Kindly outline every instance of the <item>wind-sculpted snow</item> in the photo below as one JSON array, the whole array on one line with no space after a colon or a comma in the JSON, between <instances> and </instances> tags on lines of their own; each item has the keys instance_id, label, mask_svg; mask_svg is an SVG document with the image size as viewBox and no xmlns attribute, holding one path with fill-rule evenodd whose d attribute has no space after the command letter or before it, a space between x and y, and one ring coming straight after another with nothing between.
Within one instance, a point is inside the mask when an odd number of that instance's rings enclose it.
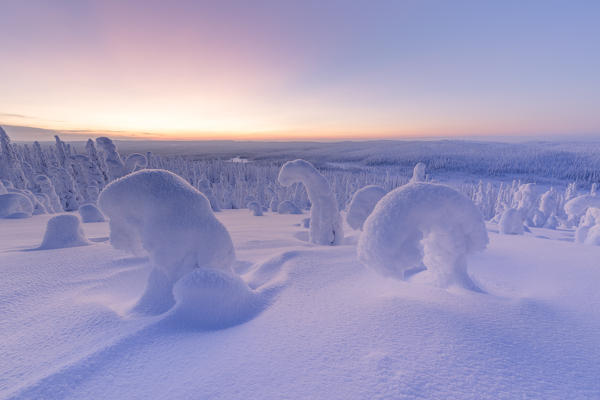
<instances>
[{"instance_id":1,"label":"wind-sculpted snow","mask_svg":"<svg viewBox=\"0 0 600 400\"><path fill-rule=\"evenodd\" d=\"M295 183L301 182L307 190L309 199L311 203L311 221L309 231L309 241L316 244L327 245L334 245L341 244L344 236L341 219L335 198L325 177L315 169L313 165L306 161L301 159L293 161L289 161L282 166L278 178L279 183L284 186L290 186Z\"/></svg>"},{"instance_id":2,"label":"wind-sculpted snow","mask_svg":"<svg viewBox=\"0 0 600 400\"><path fill-rule=\"evenodd\" d=\"M503 213L500 219L499 224L500 233L505 234L518 235L522 235L524 232L524 225L523 227L524 220L522 214L518 210L514 208L510 208Z\"/></svg>"},{"instance_id":3,"label":"wind-sculpted snow","mask_svg":"<svg viewBox=\"0 0 600 400\"><path fill-rule=\"evenodd\" d=\"M369 185L358 190L354 195L349 206L348 211L346 216L346 220L351 228L357 230L362 230L364 222L371 213L377 203L386 193L385 189L376 185Z\"/></svg>"},{"instance_id":4,"label":"wind-sculpted snow","mask_svg":"<svg viewBox=\"0 0 600 400\"><path fill-rule=\"evenodd\" d=\"M82 222L86 223L97 222L104 222L105 218L97 207L93 204L85 204L80 206L78 211L81 217Z\"/></svg>"},{"instance_id":5,"label":"wind-sculpted snow","mask_svg":"<svg viewBox=\"0 0 600 400\"><path fill-rule=\"evenodd\" d=\"M33 206L29 198L24 194L17 192L11 192L0 195L0 218L23 218L30 217L33 212Z\"/></svg>"},{"instance_id":6,"label":"wind-sculpted snow","mask_svg":"<svg viewBox=\"0 0 600 400\"><path fill-rule=\"evenodd\" d=\"M124 169L126 173L134 172L144 168L147 166L147 160L145 156L141 154L137 153L133 153L128 156L124 164Z\"/></svg>"},{"instance_id":7,"label":"wind-sculpted snow","mask_svg":"<svg viewBox=\"0 0 600 400\"><path fill-rule=\"evenodd\" d=\"M443 287L456 286L474 290L479 290L467 273L467 255L486 248L488 241L487 233L483 219L479 211L469 199L455 190L445 185L422 183L413 183L401 187L389 193L378 202L373 212L367 219L357 247L358 256L361 262L384 275L404 279L407 270L419 267L423 263L431 273L435 275L436 283Z\"/></svg>"},{"instance_id":8,"label":"wind-sculpted snow","mask_svg":"<svg viewBox=\"0 0 600 400\"><path fill-rule=\"evenodd\" d=\"M113 182L104 189L99 198L99 205L102 211L109 219L111 243L114 247L134 252L144 249L149 253L153 266L160 271L149 282L147 291L137 308L148 312L162 312L172 306L172 299L168 294L170 287L182 277L198 268L218 269L226 273L232 273L231 265L235 257L232 241L225 227L215 218L207 198L178 176L163 170L143 170L131 174ZM163 305L154 293L168 293L162 297ZM146 307L149 300L155 305L153 310Z\"/></svg>"},{"instance_id":9,"label":"wind-sculpted snow","mask_svg":"<svg viewBox=\"0 0 600 400\"><path fill-rule=\"evenodd\" d=\"M76 215L68 214L61 215L55 216L48 221L45 234L42 243L37 250L55 249L88 245L89 243L85 236L79 219Z\"/></svg>"}]
</instances>

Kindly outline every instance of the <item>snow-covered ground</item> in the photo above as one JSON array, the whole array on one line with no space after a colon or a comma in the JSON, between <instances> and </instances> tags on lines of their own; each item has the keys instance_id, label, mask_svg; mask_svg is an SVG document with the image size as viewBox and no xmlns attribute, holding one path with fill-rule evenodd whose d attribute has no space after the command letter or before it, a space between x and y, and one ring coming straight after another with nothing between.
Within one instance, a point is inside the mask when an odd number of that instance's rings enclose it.
<instances>
[{"instance_id":1,"label":"snow-covered ground","mask_svg":"<svg viewBox=\"0 0 600 400\"><path fill-rule=\"evenodd\" d=\"M91 245L49 250L30 250L40 246L50 214L15 220L0 218L0 398L23 399L484 399L600 399L600 247L573 243L573 231L533 228L523 236L500 235L496 224L487 224L490 242L487 249L468 258L469 275L485 293L435 287L422 283L418 273L405 282L383 277L356 261L357 232L346 226L345 244L336 247L311 245L302 221L307 215L281 215L268 212L256 218L247 210L228 210L215 214L231 233L237 257L235 269L250 285L271 287L268 305L246 322L226 329L204 330L177 325L168 315L140 316L129 311L143 292L150 269L148 259L115 250L108 244L108 222L82 224Z\"/></svg>"}]
</instances>

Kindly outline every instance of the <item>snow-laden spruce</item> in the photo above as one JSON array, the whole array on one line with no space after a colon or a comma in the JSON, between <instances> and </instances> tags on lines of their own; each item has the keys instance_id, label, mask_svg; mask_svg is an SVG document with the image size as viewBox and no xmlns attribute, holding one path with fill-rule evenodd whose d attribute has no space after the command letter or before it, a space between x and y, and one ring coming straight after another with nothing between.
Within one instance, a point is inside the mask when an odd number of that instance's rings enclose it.
<instances>
[{"instance_id":1,"label":"snow-laden spruce","mask_svg":"<svg viewBox=\"0 0 600 400\"><path fill-rule=\"evenodd\" d=\"M600 244L598 240L598 226L600 226L600 208L592 207L588 207L586 212L579 224L575 233L575 241L579 243L593 244L597 245Z\"/></svg>"},{"instance_id":2,"label":"snow-laden spruce","mask_svg":"<svg viewBox=\"0 0 600 400\"><path fill-rule=\"evenodd\" d=\"M254 216L263 216L262 208L259 203L255 201L250 201L252 202L248 203L247 208L252 212Z\"/></svg>"},{"instance_id":3,"label":"snow-laden spruce","mask_svg":"<svg viewBox=\"0 0 600 400\"><path fill-rule=\"evenodd\" d=\"M110 236L111 244L117 248L134 252L144 249L149 253L151 261L156 270L149 279L149 285L138 309L147 312L162 312L171 307L174 301L171 290L174 283L181 277L197 268L214 268L230 273L232 263L235 257L233 245L228 231L214 215L207 198L182 178L166 170L142 170L125 176L109 184L100 195L98 204L102 212L109 218Z\"/></svg>"},{"instance_id":4,"label":"snow-laden spruce","mask_svg":"<svg viewBox=\"0 0 600 400\"><path fill-rule=\"evenodd\" d=\"M343 239L343 232L341 219L336 201L329 184L324 176L310 163L300 159L287 162L282 166L277 179L282 186L290 186L295 183L302 183L306 189L311 205L309 236L309 241L316 244L327 245L336 245L341 243Z\"/></svg>"},{"instance_id":5,"label":"snow-laden spruce","mask_svg":"<svg viewBox=\"0 0 600 400\"><path fill-rule=\"evenodd\" d=\"M363 231L360 237L357 249L359 261L384 275L404 279L405 271L424 265L434 276L441 287L458 286L473 290L479 290L467 273L467 255L475 251L486 249L488 242L488 236L482 215L470 199L448 186L428 183L412 183L393 190L381 199L365 222Z\"/></svg>"},{"instance_id":6,"label":"snow-laden spruce","mask_svg":"<svg viewBox=\"0 0 600 400\"><path fill-rule=\"evenodd\" d=\"M588 194L586 195L579 196L567 201L564 207L564 210L568 217L570 222L571 221L576 224L578 223L580 218L587 212L588 208L592 207L596 208L600 208L600 196Z\"/></svg>"},{"instance_id":7,"label":"snow-laden spruce","mask_svg":"<svg viewBox=\"0 0 600 400\"><path fill-rule=\"evenodd\" d=\"M22 193L16 192L11 192L4 194L0 194L0 218L24 218L31 217L33 210L33 206L29 198Z\"/></svg>"},{"instance_id":8,"label":"snow-laden spruce","mask_svg":"<svg viewBox=\"0 0 600 400\"><path fill-rule=\"evenodd\" d=\"M78 211L81 217L82 222L87 223L100 222L104 222L105 218L98 208L93 204L85 204L80 206Z\"/></svg>"},{"instance_id":9,"label":"snow-laden spruce","mask_svg":"<svg viewBox=\"0 0 600 400\"><path fill-rule=\"evenodd\" d=\"M357 191L352 198L346 217L346 221L351 228L357 230L362 230L364 222L371 213L377 203L386 193L385 189L377 185L370 185L362 188Z\"/></svg>"},{"instance_id":10,"label":"snow-laden spruce","mask_svg":"<svg viewBox=\"0 0 600 400\"><path fill-rule=\"evenodd\" d=\"M424 163L420 162L415 165L415 166L413 170L413 175L409 183L422 182L426 181L426 166Z\"/></svg>"},{"instance_id":11,"label":"snow-laden spruce","mask_svg":"<svg viewBox=\"0 0 600 400\"><path fill-rule=\"evenodd\" d=\"M290 200L286 200L278 204L277 209L279 214L302 214L302 212L298 206Z\"/></svg>"},{"instance_id":12,"label":"snow-laden spruce","mask_svg":"<svg viewBox=\"0 0 600 400\"><path fill-rule=\"evenodd\" d=\"M48 221L45 234L42 243L39 248L40 250L45 249L52 249L72 247L88 245L89 243L85 236L79 219L76 215L70 214L61 214L63 215L54 216Z\"/></svg>"},{"instance_id":13,"label":"snow-laden spruce","mask_svg":"<svg viewBox=\"0 0 600 400\"><path fill-rule=\"evenodd\" d=\"M510 208L505 211L502 215L499 222L499 229L502 234L520 235L524 233L524 220L521 212L514 208Z\"/></svg>"}]
</instances>

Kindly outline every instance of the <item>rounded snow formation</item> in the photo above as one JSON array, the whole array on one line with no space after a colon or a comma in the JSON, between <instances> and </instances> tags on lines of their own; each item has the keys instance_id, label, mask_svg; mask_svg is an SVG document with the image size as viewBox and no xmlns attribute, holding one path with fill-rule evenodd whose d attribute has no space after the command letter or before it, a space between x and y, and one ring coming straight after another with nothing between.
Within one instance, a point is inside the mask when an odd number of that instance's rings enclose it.
<instances>
[{"instance_id":1,"label":"rounded snow formation","mask_svg":"<svg viewBox=\"0 0 600 400\"><path fill-rule=\"evenodd\" d=\"M93 204L85 204L80 206L78 211L81 217L82 222L87 223L102 222L106 221L103 215L97 207Z\"/></svg>"},{"instance_id":2,"label":"rounded snow formation","mask_svg":"<svg viewBox=\"0 0 600 400\"><path fill-rule=\"evenodd\" d=\"M522 235L524 232L524 221L521 212L514 208L510 208L505 211L500 219L499 223L499 227L500 233L504 234L517 235Z\"/></svg>"},{"instance_id":3,"label":"rounded snow formation","mask_svg":"<svg viewBox=\"0 0 600 400\"><path fill-rule=\"evenodd\" d=\"M38 249L51 249L64 248L88 245L89 243L85 236L78 217L76 215L68 214L61 215L55 216L48 221L46 231L42 243Z\"/></svg>"},{"instance_id":4,"label":"rounded snow formation","mask_svg":"<svg viewBox=\"0 0 600 400\"><path fill-rule=\"evenodd\" d=\"M369 185L358 190L353 196L346 216L346 220L350 227L355 230L362 230L364 222L371 213L377 203L387 192L382 187L375 185Z\"/></svg>"},{"instance_id":5,"label":"rounded snow formation","mask_svg":"<svg viewBox=\"0 0 600 400\"><path fill-rule=\"evenodd\" d=\"M600 208L593 207L589 207L586 212L584 216L581 220L577 229L575 233L575 241L579 243L594 244L598 242L596 238L589 235L597 236L596 231L597 231L596 227L600 225Z\"/></svg>"},{"instance_id":6,"label":"rounded snow formation","mask_svg":"<svg viewBox=\"0 0 600 400\"><path fill-rule=\"evenodd\" d=\"M573 198L566 203L564 207L565 212L570 220L577 221L580 217L584 215L589 208L600 208L600 196L596 195L587 194Z\"/></svg>"},{"instance_id":7,"label":"rounded snow formation","mask_svg":"<svg viewBox=\"0 0 600 400\"><path fill-rule=\"evenodd\" d=\"M422 182L424 182L426 177L426 166L424 163L420 162L415 165L415 166L413 170L413 175L409 183Z\"/></svg>"},{"instance_id":8,"label":"rounded snow formation","mask_svg":"<svg viewBox=\"0 0 600 400\"><path fill-rule=\"evenodd\" d=\"M147 159L144 155L137 153L132 153L126 159L124 168L127 173L130 173L139 170L144 169L147 165Z\"/></svg>"},{"instance_id":9,"label":"rounded snow formation","mask_svg":"<svg viewBox=\"0 0 600 400\"><path fill-rule=\"evenodd\" d=\"M302 212L298 206L296 206L296 204L289 200L286 200L278 204L278 213L281 214L302 214Z\"/></svg>"},{"instance_id":10,"label":"rounded snow formation","mask_svg":"<svg viewBox=\"0 0 600 400\"><path fill-rule=\"evenodd\" d=\"M0 218L23 218L30 217L34 210L33 206L29 198L24 194L17 192L11 192L4 194L0 194Z\"/></svg>"},{"instance_id":11,"label":"rounded snow formation","mask_svg":"<svg viewBox=\"0 0 600 400\"><path fill-rule=\"evenodd\" d=\"M258 202L254 201L247 204L247 208L252 212L254 216L263 216L262 208Z\"/></svg>"},{"instance_id":12,"label":"rounded snow formation","mask_svg":"<svg viewBox=\"0 0 600 400\"><path fill-rule=\"evenodd\" d=\"M342 243L344 237L341 218L338 209L336 200L325 177L310 163L301 159L292 161L286 162L282 167L279 173L278 178L279 183L284 186L290 186L295 183L302 183L306 189L311 205L309 236L309 242L324 245L337 245Z\"/></svg>"},{"instance_id":13,"label":"rounded snow formation","mask_svg":"<svg viewBox=\"0 0 600 400\"><path fill-rule=\"evenodd\" d=\"M436 278L441 287L457 286L476 291L480 290L468 276L466 258L469 253L485 249L488 243L488 235L482 215L470 199L448 186L428 183L412 183L393 190L381 199L365 222L363 232L360 237L357 249L359 261L384 275L404 279L405 271L419 267L424 264Z\"/></svg>"},{"instance_id":14,"label":"rounded snow formation","mask_svg":"<svg viewBox=\"0 0 600 400\"><path fill-rule=\"evenodd\" d=\"M198 268L184 276L174 285L173 290L175 305L169 315L169 322L192 329L222 329L242 323L251 319L264 308L264 301L260 294L250 289L246 283L238 276L230 272L204 268Z\"/></svg>"},{"instance_id":15,"label":"rounded snow formation","mask_svg":"<svg viewBox=\"0 0 600 400\"><path fill-rule=\"evenodd\" d=\"M221 222L217 220L206 197L180 177L168 171L147 169L135 172L112 182L101 192L98 203L101 210L109 220L111 244L117 248L134 252L144 249L149 253L152 264L163 272L172 283L195 268L211 268L230 271L235 255L232 241L228 232Z\"/></svg>"}]
</instances>

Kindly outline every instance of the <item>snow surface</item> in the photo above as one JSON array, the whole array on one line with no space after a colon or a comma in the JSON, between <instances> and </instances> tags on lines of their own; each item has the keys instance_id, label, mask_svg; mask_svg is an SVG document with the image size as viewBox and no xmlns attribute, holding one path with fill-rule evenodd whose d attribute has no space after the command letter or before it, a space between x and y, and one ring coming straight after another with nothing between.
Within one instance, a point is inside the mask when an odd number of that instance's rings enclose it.
<instances>
[{"instance_id":1,"label":"snow surface","mask_svg":"<svg viewBox=\"0 0 600 400\"><path fill-rule=\"evenodd\" d=\"M486 251L472 255L469 261L469 275L488 293L448 290L418 282L419 273L405 281L388 279L363 266L356 258L355 244L332 247L315 246L296 238L303 215L266 214L258 220L245 210L227 210L216 215L231 233L238 258L234 268L249 287L273 294L265 308L244 323L232 316L229 322L240 323L227 329L187 325L175 314L138 317L127 312L143 293L151 267L150 260L112 248L108 243L108 222L85 225L91 246L26 252L40 243L49 214L22 220L0 219L0 266L3 278L0 282L0 398L23 399L78 399L87 398L138 399L446 399L599 399L598 361L600 354L600 294L598 290L600 247L573 243L573 231L532 228L532 233L521 236L498 235L496 224L488 224L490 243ZM189 289L196 293L193 275L188 283L183 281L175 293ZM237 284L216 273L213 278L227 288ZM192 301L181 307L182 314L196 302ZM251 307L264 307L261 299ZM238 304L239 299L223 299Z\"/></svg>"}]
</instances>

